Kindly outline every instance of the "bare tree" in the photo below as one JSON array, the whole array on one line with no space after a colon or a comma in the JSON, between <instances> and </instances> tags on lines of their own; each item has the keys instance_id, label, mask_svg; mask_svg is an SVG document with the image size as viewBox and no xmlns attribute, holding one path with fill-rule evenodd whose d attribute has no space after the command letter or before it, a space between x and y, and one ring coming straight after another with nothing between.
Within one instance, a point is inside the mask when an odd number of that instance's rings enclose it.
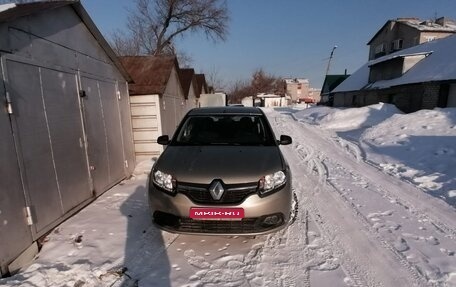
<instances>
[{"instance_id":1,"label":"bare tree","mask_svg":"<svg viewBox=\"0 0 456 287\"><path fill-rule=\"evenodd\" d=\"M251 85L253 90L255 94L264 93L268 93L280 95L284 95L286 88L284 85L284 81L280 78L268 74L262 69L258 69L253 73L252 78Z\"/></svg>"},{"instance_id":2,"label":"bare tree","mask_svg":"<svg viewBox=\"0 0 456 287\"><path fill-rule=\"evenodd\" d=\"M232 85L229 92L229 100L230 104L239 103L241 103L242 99L248 97L252 96L251 97L255 96L255 93L251 85L248 81L239 80Z\"/></svg>"},{"instance_id":3,"label":"bare tree","mask_svg":"<svg viewBox=\"0 0 456 287\"><path fill-rule=\"evenodd\" d=\"M251 96L251 97L255 98L258 94L263 93L279 95L285 95L286 90L286 86L285 81L281 78L273 76L268 74L262 69L258 69L252 74L250 82L246 81L237 81L231 88L229 93L230 95L230 103L240 103L243 98Z\"/></svg>"},{"instance_id":4,"label":"bare tree","mask_svg":"<svg viewBox=\"0 0 456 287\"><path fill-rule=\"evenodd\" d=\"M220 75L219 70L216 66L212 66L212 68L204 73L206 76L207 81L209 86L212 86L215 91L224 91L227 87L226 83L223 80Z\"/></svg>"},{"instance_id":5,"label":"bare tree","mask_svg":"<svg viewBox=\"0 0 456 287\"><path fill-rule=\"evenodd\" d=\"M115 32L112 36L112 41L114 48L118 54L122 55L131 54L135 55L146 54L150 55L167 54L178 54L174 45L174 41L178 36L182 37L190 33L204 33L208 39L216 40L225 40L227 33L227 24L229 20L227 5L225 0L134 0L135 4L135 9L129 11L127 26L128 33Z\"/></svg>"}]
</instances>

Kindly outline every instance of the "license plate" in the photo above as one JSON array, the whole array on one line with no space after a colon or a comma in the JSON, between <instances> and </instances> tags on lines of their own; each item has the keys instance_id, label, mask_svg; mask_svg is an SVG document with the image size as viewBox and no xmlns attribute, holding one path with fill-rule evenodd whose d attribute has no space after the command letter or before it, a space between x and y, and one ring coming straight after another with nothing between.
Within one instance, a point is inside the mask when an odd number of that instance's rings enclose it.
<instances>
[{"instance_id":1,"label":"license plate","mask_svg":"<svg viewBox=\"0 0 456 287\"><path fill-rule=\"evenodd\" d=\"M244 208L190 208L190 218L200 220L241 220L244 216Z\"/></svg>"}]
</instances>

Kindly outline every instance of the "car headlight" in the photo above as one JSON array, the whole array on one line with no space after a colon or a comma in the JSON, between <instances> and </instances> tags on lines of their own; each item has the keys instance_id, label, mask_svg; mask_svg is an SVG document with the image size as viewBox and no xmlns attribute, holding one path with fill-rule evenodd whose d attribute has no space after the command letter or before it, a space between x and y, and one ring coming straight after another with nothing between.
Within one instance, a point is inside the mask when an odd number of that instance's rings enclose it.
<instances>
[{"instance_id":1,"label":"car headlight","mask_svg":"<svg viewBox=\"0 0 456 287\"><path fill-rule=\"evenodd\" d=\"M153 173L152 179L154 184L165 191L174 194L175 189L176 185L176 181L172 176L172 175L162 172L159 170L154 170Z\"/></svg>"},{"instance_id":2,"label":"car headlight","mask_svg":"<svg viewBox=\"0 0 456 287\"><path fill-rule=\"evenodd\" d=\"M271 193L284 185L285 185L287 179L286 175L284 171L279 171L272 174L267 175L261 178L259 182L259 189L260 195L265 195L269 193Z\"/></svg>"}]
</instances>

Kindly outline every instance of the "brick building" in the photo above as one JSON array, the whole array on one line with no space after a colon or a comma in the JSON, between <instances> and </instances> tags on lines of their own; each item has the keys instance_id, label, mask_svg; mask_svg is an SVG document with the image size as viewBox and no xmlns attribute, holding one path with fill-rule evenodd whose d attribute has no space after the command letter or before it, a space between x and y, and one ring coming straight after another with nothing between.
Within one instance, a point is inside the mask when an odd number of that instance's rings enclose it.
<instances>
[{"instance_id":1,"label":"brick building","mask_svg":"<svg viewBox=\"0 0 456 287\"><path fill-rule=\"evenodd\" d=\"M437 107L456 107L456 34L448 37L398 51L368 62L331 92L334 96L334 106L364 106L381 102L392 103L405 112L412 112L422 109L431 109Z\"/></svg>"},{"instance_id":2,"label":"brick building","mask_svg":"<svg viewBox=\"0 0 456 287\"><path fill-rule=\"evenodd\" d=\"M442 17L437 19L424 21L417 18L398 18L394 20L388 20L382 27L373 37L368 43L370 51L369 52L369 60L371 60L396 52L396 51L408 48L424 43L447 37L456 33L456 21L443 17Z\"/></svg>"}]
</instances>

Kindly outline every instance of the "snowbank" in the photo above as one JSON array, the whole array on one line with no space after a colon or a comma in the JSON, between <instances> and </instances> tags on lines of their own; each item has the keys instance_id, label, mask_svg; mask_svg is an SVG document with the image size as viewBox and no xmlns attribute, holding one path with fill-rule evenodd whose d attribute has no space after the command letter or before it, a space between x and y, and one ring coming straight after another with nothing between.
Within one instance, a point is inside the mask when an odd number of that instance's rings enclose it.
<instances>
[{"instance_id":1,"label":"snowbank","mask_svg":"<svg viewBox=\"0 0 456 287\"><path fill-rule=\"evenodd\" d=\"M370 127L379 123L393 115L401 113L394 105L381 103L377 104L359 108L352 108L340 109L325 107L316 107L301 111L295 114L296 118L301 119L307 122L320 125L322 128L341 131L352 130L366 127Z\"/></svg>"},{"instance_id":2,"label":"snowbank","mask_svg":"<svg viewBox=\"0 0 456 287\"><path fill-rule=\"evenodd\" d=\"M358 154L364 154L366 160L378 166L386 172L409 181L435 196L443 199L452 206L456 206L456 108L424 110L409 114L404 114L393 105L380 103L375 105L359 108L345 108L315 107L291 113L295 119L318 126L322 129L337 133L338 137L354 142L359 148Z\"/></svg>"},{"instance_id":3,"label":"snowbank","mask_svg":"<svg viewBox=\"0 0 456 287\"><path fill-rule=\"evenodd\" d=\"M362 147L366 152L367 160L374 162L390 173L408 180L436 196L444 199L452 205L456 204L456 125L456 108L449 108L445 109L423 110L410 114L402 115L395 115L379 124L365 131L359 139Z\"/></svg>"}]
</instances>

